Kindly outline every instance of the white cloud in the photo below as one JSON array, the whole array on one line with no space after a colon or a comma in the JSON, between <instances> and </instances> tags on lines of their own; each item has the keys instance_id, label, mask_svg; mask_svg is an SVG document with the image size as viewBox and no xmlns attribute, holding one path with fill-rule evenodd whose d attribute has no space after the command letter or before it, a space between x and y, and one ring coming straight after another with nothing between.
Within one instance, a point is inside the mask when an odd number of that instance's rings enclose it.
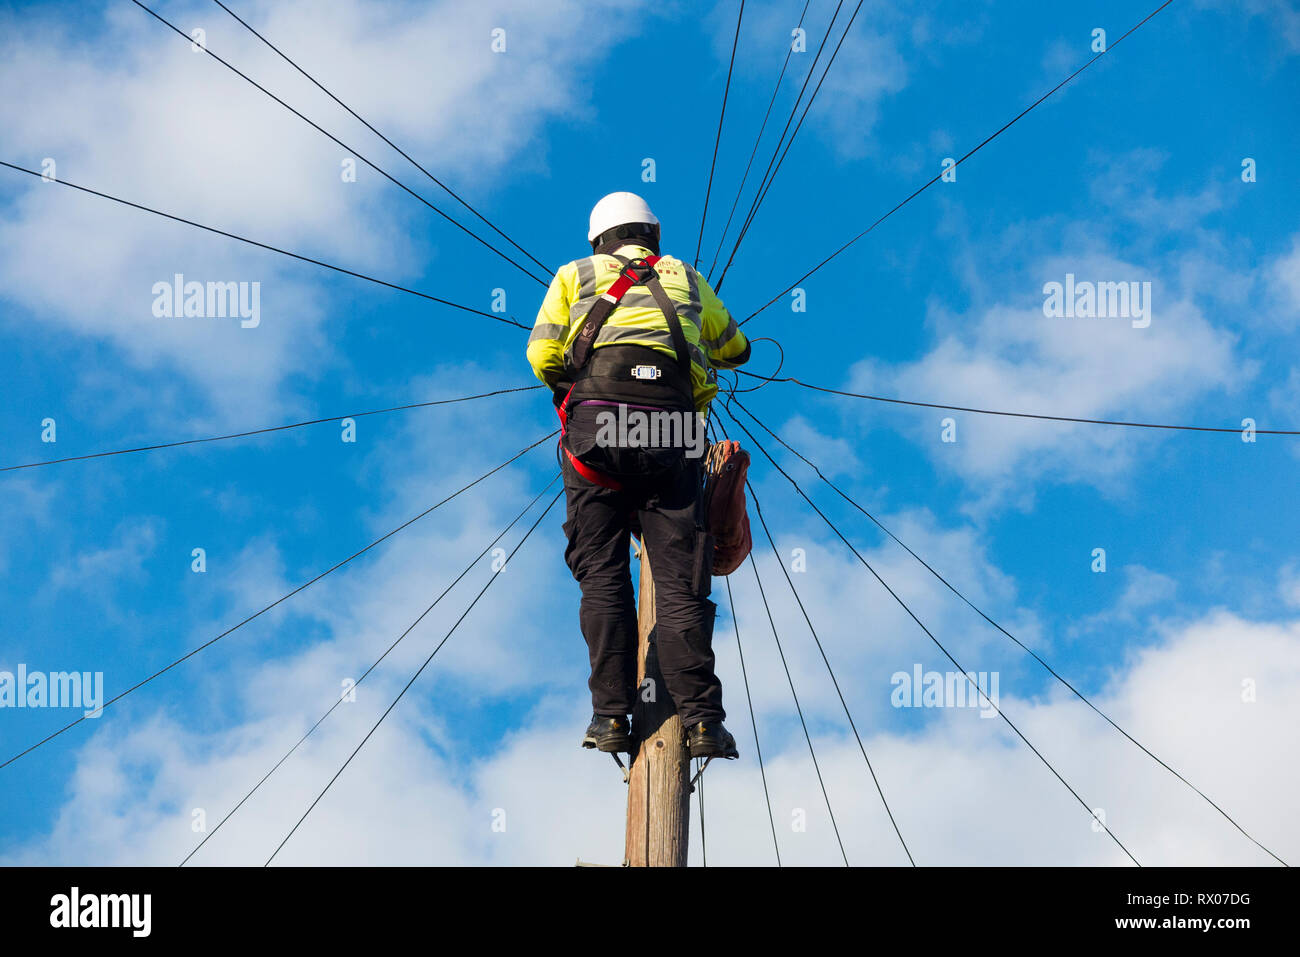
<instances>
[{"instance_id":1,"label":"white cloud","mask_svg":"<svg viewBox=\"0 0 1300 957\"><path fill-rule=\"evenodd\" d=\"M861 475L865 468L851 442L845 439L827 435L806 417L795 413L782 428L782 437L818 466L827 477L832 478L843 475ZM781 451L775 442L767 443L765 435L758 431L759 438L771 452ZM761 453L754 452L752 457L762 460Z\"/></svg>"},{"instance_id":2,"label":"white cloud","mask_svg":"<svg viewBox=\"0 0 1300 957\"><path fill-rule=\"evenodd\" d=\"M885 100L907 86L907 71L897 38L906 34L914 22L896 4L866 3L856 17L799 134L800 142L819 133L841 159L855 159L875 151L878 145L870 136ZM827 40L790 129L794 127L831 57L857 4L845 3L827 36L826 31L835 7L810 6L804 20L806 51L792 53L767 129L755 178L762 172L762 155L774 146L825 36ZM792 40L801 7L751 3L746 6L735 73L760 90L764 107ZM724 77L733 37L735 8L723 3L709 19L713 51L720 64L719 85ZM743 142L757 133L757 118L754 128L740 137ZM935 42L927 34L914 42ZM738 81L733 80L732 95L738 95ZM807 149L810 142L792 149Z\"/></svg>"},{"instance_id":3,"label":"white cloud","mask_svg":"<svg viewBox=\"0 0 1300 957\"><path fill-rule=\"evenodd\" d=\"M1079 417L1153 421L1186 419L1198 400L1213 390L1243 386L1250 370L1236 358L1233 337L1210 322L1198 306L1145 266L1112 256L1051 257L1026 273L1034 289L960 316L936 317L937 341L922 358L890 367L870 359L853 367L848 390L990 409ZM908 432L940 463L963 474L988 497L1028 494L1033 480L1045 476L1106 484L1127 471L1153 438L1151 433L1077 424L1041 422L934 410L914 414ZM1151 325L1135 329L1127 319L1047 318L1038 291L1048 281L1064 282L1067 272L1089 281L1151 280ZM940 420L950 416L958 421L957 441L941 443Z\"/></svg>"},{"instance_id":4,"label":"white cloud","mask_svg":"<svg viewBox=\"0 0 1300 957\"><path fill-rule=\"evenodd\" d=\"M577 589L559 562L559 515L555 511L287 848L281 863L618 863L626 790L609 760L579 751L585 653L576 625ZM471 555L537 490L510 473L415 528L237 636L235 661L207 655L194 701L224 703L218 725L169 707L141 720L142 702L47 746L71 752L77 765L50 830L8 850L5 863L175 863L196 841L190 812L204 807L210 827L309 725L340 687L391 642ZM775 526L779 544L807 548L810 572L797 578L902 825L921 863L1117 863L1122 859L1046 771L995 723L964 712L921 715L904 733L886 704L889 672L938 654L862 568L810 517ZM1136 657L1095 697L1103 707L1284 853L1300 849L1289 798L1295 787L1300 624L1253 622L1221 614L1164 630L1164 640ZM304 42L303 58L379 124L475 183L530 142L529 116L507 129L513 102L485 117L458 112L491 77L472 63L427 127L417 117L443 92L429 48L473 60L474 39L504 16L513 50L545 50L564 69L529 63L483 67L523 70L555 111L581 100L567 71L588 51L590 16L543 14L561 33L529 28L536 10L490 10L446 37L437 6L413 33L343 2L309 17L303 4L265 9L267 35ZM1144 350L1130 339L1041 326L1019 301L976 310L969 328L945 330L932 355L899 370L864 370L902 387L942 388L960 401L976 392L1082 415L1089 408L1173 411L1226 380L1232 345L1184 295L1158 311ZM158 62L130 66L148 110L211 101L215 116L276 144L260 166L199 122L219 185L266 173L239 208L220 207L221 188L196 190L193 208L344 255L406 269L423 250L369 242L381 221L371 203L332 195L321 209L282 174L336 176L338 153L246 109L243 92L206 86L221 68L192 58L179 39L158 33ZM1082 707L1064 696L1017 694L1004 682L1003 703L1146 863L1258 862L1262 857L1226 824ZM486 578L486 560L361 689L204 852L205 864L263 861ZM743 571L734 585L786 863L838 861L756 594ZM902 862L801 616L764 556L769 591L853 863ZM361 474L378 488L365 520L383 532L486 468L483 450L411 420L402 433L373 447ZM709 771L711 862L768 863L767 825L728 622L717 633L729 709L746 757ZM173 364L207 390L236 387L226 403L265 402L258 389L327 354L321 339L277 342L250 370L236 334L227 355L219 343L147 342L127 331L114 340L142 366ZM993 564L973 527L946 528L921 510L881 516L907 542L1022 639L1038 639L1033 613L1016 609L1016 584ZM137 286L117 273L151 252L161 233L104 214L58 213L37 183L19 213L56 222L41 241L56 250L72 228L83 229L94 256L70 263L115 289L90 305L116 303ZM999 638L894 547L854 530L864 555L970 667L980 667ZM962 420L976 474L1003 481L1015 466L1078 474L1127 450L1062 430L1043 443ZM221 585L248 612L307 577L285 567L274 538L252 543ZM44 258L23 261L44 285L14 288L78 335L100 337L77 293L53 281ZM209 162L159 141L145 161L165 199ZM530 419L505 413L475 419L494 447L520 448L536 436ZM58 149L118 147L103 170L135 188L128 136L56 145ZM1129 582L1122 604L1145 611L1172 594L1169 580L1150 572ZM848 465L848 449L797 419L788 424L796 445ZM125 114L114 96L79 118L94 128L147 123L146 106ZM194 261L240 271L254 260L193 241ZM467 720L527 694L534 709L517 722ZM129 50L145 33L114 12L113 37ZM809 834L789 832L791 809L809 809ZM417 71L392 90L390 57ZM266 641L311 640L266 660ZM303 323L323 322L325 305L303 300ZM1092 255L1088 267L1134 269L1134 263ZM103 75L86 75L73 86L92 99ZM1258 682L1258 701L1241 702L1240 681ZM495 810L506 811L506 832L491 830ZM240 56L257 52L242 39L231 40ZM432 377L453 392L458 377ZM467 122L473 136L447 136Z\"/></svg>"},{"instance_id":5,"label":"white cloud","mask_svg":"<svg viewBox=\"0 0 1300 957\"><path fill-rule=\"evenodd\" d=\"M25 474L21 473L7 473L0 485L9 508L9 514L4 525L0 527L0 575L8 570L13 555L22 547L27 547L34 538L33 531L46 529L53 520L58 499L58 490L52 483L39 481L31 473Z\"/></svg>"},{"instance_id":6,"label":"white cloud","mask_svg":"<svg viewBox=\"0 0 1300 957\"><path fill-rule=\"evenodd\" d=\"M1300 12L1290 0L1247 0L1243 3L1220 0L1196 0L1196 6L1222 10L1226 16L1237 18L1243 10L1252 17L1259 17L1267 22L1270 35L1281 42L1286 53L1293 54L1300 53Z\"/></svg>"},{"instance_id":7,"label":"white cloud","mask_svg":"<svg viewBox=\"0 0 1300 957\"><path fill-rule=\"evenodd\" d=\"M1142 233L1126 237L1134 242L1155 244L1163 236L1178 235L1203 240L1202 225L1207 216L1220 210L1226 205L1218 183L1212 180L1196 193L1160 194L1161 176L1170 160L1169 152L1153 148L1137 148L1118 155L1095 153L1089 157L1096 173L1089 189L1096 202L1104 207L1108 216L1143 226Z\"/></svg>"},{"instance_id":8,"label":"white cloud","mask_svg":"<svg viewBox=\"0 0 1300 957\"><path fill-rule=\"evenodd\" d=\"M1293 564L1289 564L1280 569L1278 589L1283 600L1288 606L1300 608L1300 568Z\"/></svg>"},{"instance_id":9,"label":"white cloud","mask_svg":"<svg viewBox=\"0 0 1300 957\"><path fill-rule=\"evenodd\" d=\"M1124 613L1131 614L1169 600L1174 596L1177 590L1177 583L1175 579L1136 564L1127 566L1123 569L1126 579L1125 588L1118 601L1119 610Z\"/></svg>"},{"instance_id":10,"label":"white cloud","mask_svg":"<svg viewBox=\"0 0 1300 957\"><path fill-rule=\"evenodd\" d=\"M343 150L135 7L110 5L102 16L90 10L75 20L31 16L2 42L0 81L23 94L0 103L9 160L37 169L45 156L57 161L57 176L263 241L400 281L430 266L426 287L453 300L467 298L459 277L438 268L438 250L420 240L428 223L441 244L472 243L362 165L356 185L340 181ZM107 344L134 369L191 387L221 412L244 419L292 400L278 392L291 375L324 375L337 363L325 325L346 322L346 315L331 313L322 271L7 171L3 180L14 199L0 222L0 240L9 252L0 271L0 294L19 308L9 314L15 332ZM546 6L452 2L383 6L361 0L264 4L240 12L427 167L493 213L487 194L500 177L542 166L536 133L551 116L576 112L588 99L583 69L604 52L599 13L575 2ZM162 12L183 28L202 23L210 47L447 211L456 205L214 6L170 3ZM152 285L179 272L193 280L261 282L263 323L254 330L216 321L154 319ZM489 51L490 30L501 24L509 31L506 54ZM143 387L135 403L156 411L157 390Z\"/></svg>"},{"instance_id":11,"label":"white cloud","mask_svg":"<svg viewBox=\"0 0 1300 957\"><path fill-rule=\"evenodd\" d=\"M121 524L114 533L119 542L109 547L84 551L72 557L69 562L55 568L48 583L55 590L74 588L90 583L101 583L107 578L140 575L144 561L153 553L158 535L157 520L145 519Z\"/></svg>"},{"instance_id":12,"label":"white cloud","mask_svg":"<svg viewBox=\"0 0 1300 957\"><path fill-rule=\"evenodd\" d=\"M809 115L809 123L814 122L828 132L832 143L841 159L862 157L873 152L878 145L872 135L884 101L905 88L908 80L907 68L896 42L888 32L878 32L872 25L874 20L869 9L859 14L819 92L817 101ZM828 42L809 90L815 86L822 69L833 52L850 7L846 3L844 13ZM810 53L814 50L810 35Z\"/></svg>"},{"instance_id":13,"label":"white cloud","mask_svg":"<svg viewBox=\"0 0 1300 957\"><path fill-rule=\"evenodd\" d=\"M1300 235L1292 237L1289 251L1275 259L1267 268L1267 280L1281 307L1278 313L1279 320L1286 328L1294 328L1300 324Z\"/></svg>"},{"instance_id":14,"label":"white cloud","mask_svg":"<svg viewBox=\"0 0 1300 957\"><path fill-rule=\"evenodd\" d=\"M1135 563L1124 566L1120 571L1124 579L1124 587L1112 606L1096 614L1086 616L1068 626L1067 634L1072 641L1093 632L1118 625L1135 632L1142 614L1153 615L1158 606L1173 599L1178 589L1178 583L1175 579Z\"/></svg>"},{"instance_id":15,"label":"white cloud","mask_svg":"<svg viewBox=\"0 0 1300 957\"><path fill-rule=\"evenodd\" d=\"M482 759L468 759L456 744L471 736L443 700L429 702L426 683L395 711L277 860L284 864L572 864L575 859L619 863L625 790L611 761L580 751L575 741L584 716L573 692L541 703ZM1294 728L1300 696L1300 622L1269 624L1217 612L1200 621L1165 628L1162 641L1138 655L1095 699L1098 705L1287 859L1300 852L1290 796L1300 782ZM200 734L160 717L128 727L107 719L97 735L79 748L68 799L49 832L10 852L4 863L176 863L200 838L190 830L192 808L205 808L210 828L306 727L296 702L268 716L216 734ZM911 849L921 864L1123 864L1127 861L1043 766L996 722L948 710L917 734L867 732L865 743ZM1002 688L1002 706L1144 864L1262 864L1269 860L1208 806L1072 698L1060 694L1029 701ZM346 707L201 852L200 863L258 863L266 857L374 720L396 678ZM804 743L772 734L777 704L758 711L777 828L786 864L835 864L839 856ZM719 864L769 864L774 859L747 719L732 719L744 753L741 763L716 764L708 773L710 861ZM814 730L821 766L850 859L855 864L905 862L855 746L840 730ZM796 807L806 811L809 831L795 834L789 825ZM1256 683L1256 701L1243 701L1243 680ZM491 829L496 810L505 811L506 832ZM765 657L752 642L747 663Z\"/></svg>"}]
</instances>

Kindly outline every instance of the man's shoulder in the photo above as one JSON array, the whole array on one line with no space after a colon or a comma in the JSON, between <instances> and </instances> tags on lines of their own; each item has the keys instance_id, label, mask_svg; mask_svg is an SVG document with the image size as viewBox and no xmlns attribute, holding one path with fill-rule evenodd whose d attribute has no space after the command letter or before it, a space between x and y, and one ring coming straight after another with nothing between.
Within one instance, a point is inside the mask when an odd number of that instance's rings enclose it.
<instances>
[{"instance_id":1,"label":"man's shoulder","mask_svg":"<svg viewBox=\"0 0 1300 957\"><path fill-rule=\"evenodd\" d=\"M608 253L597 253L573 260L560 267L557 276L578 276L588 268L593 269L598 275L604 272L617 272L623 268L623 264L615 255ZM691 264L668 253L661 255L656 264L656 269L667 274L679 273L699 277L699 273Z\"/></svg>"},{"instance_id":2,"label":"man's shoulder","mask_svg":"<svg viewBox=\"0 0 1300 957\"><path fill-rule=\"evenodd\" d=\"M592 254L587 256L577 258L566 263L558 270L557 275L577 275L589 268L599 269L609 264L613 264L614 268L621 268L621 263L610 254Z\"/></svg>"},{"instance_id":3,"label":"man's shoulder","mask_svg":"<svg viewBox=\"0 0 1300 957\"><path fill-rule=\"evenodd\" d=\"M656 268L662 270L679 270L685 273L694 273L695 271L689 262L678 258L668 253L664 253L656 264Z\"/></svg>"}]
</instances>

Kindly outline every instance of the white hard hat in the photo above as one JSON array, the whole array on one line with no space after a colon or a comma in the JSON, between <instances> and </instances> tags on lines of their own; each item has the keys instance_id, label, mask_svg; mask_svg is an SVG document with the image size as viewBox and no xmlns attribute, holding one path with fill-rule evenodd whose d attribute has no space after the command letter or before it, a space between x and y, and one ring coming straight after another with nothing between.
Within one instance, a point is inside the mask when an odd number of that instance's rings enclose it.
<instances>
[{"instance_id":1,"label":"white hard hat","mask_svg":"<svg viewBox=\"0 0 1300 957\"><path fill-rule=\"evenodd\" d=\"M617 226L632 223L646 223L658 225L659 221L643 198L631 192L614 192L605 196L594 206L590 215L588 241L593 241L607 230Z\"/></svg>"}]
</instances>

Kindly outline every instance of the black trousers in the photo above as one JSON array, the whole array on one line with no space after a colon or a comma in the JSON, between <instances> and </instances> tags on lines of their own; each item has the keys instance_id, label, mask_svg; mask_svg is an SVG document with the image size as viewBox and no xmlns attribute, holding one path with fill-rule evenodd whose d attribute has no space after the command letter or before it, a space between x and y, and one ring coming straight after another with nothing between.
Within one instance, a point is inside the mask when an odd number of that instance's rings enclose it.
<instances>
[{"instance_id":1,"label":"black trousers","mask_svg":"<svg viewBox=\"0 0 1300 957\"><path fill-rule=\"evenodd\" d=\"M585 480L565 458L563 465L567 504L567 562L582 590L580 625L589 650L591 675L589 683L595 714L607 716L630 714L636 690L638 626L630 569L630 536L633 520L637 521L653 567L657 624L654 638L666 688L684 724L724 719L721 685L715 673L712 636L716 607L710 599L713 541L697 524L702 460L682 457L679 465L662 478L629 483L614 491Z\"/></svg>"}]
</instances>

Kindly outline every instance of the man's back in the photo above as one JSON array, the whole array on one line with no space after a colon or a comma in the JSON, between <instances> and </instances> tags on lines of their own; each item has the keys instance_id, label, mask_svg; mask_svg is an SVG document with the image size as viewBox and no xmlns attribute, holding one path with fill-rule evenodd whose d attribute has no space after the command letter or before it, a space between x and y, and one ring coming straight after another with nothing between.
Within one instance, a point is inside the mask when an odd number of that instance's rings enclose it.
<instances>
[{"instance_id":1,"label":"man's back","mask_svg":"<svg viewBox=\"0 0 1300 957\"><path fill-rule=\"evenodd\" d=\"M557 272L539 312L528 347L527 355L537 377L553 387L564 378L566 358L587 314L602 295L613 285L624 265L620 259L644 258L653 255L649 248L630 243L610 253L599 253L568 263ZM716 395L717 387L709 381L708 368L729 368L748 359L749 344L711 286L689 264L666 254L654 266L663 288L673 302L690 355L695 406L702 409ZM629 290L607 319L594 345L595 350L613 344L644 346L673 357L672 335L662 310L650 292L641 286Z\"/></svg>"},{"instance_id":2,"label":"man's back","mask_svg":"<svg viewBox=\"0 0 1300 957\"><path fill-rule=\"evenodd\" d=\"M592 211L587 239L594 253L564 265L551 282L528 343L527 357L536 375L554 391L561 424L562 464L566 497L566 560L583 593L578 617L591 662L592 719L582 739L583 747L615 753L633 750L629 716L636 693L637 610L630 577L629 539L634 525L655 568L656 643L664 684L686 730L686 749L691 757L737 757L735 742L723 725L722 691L711 647L716 606L709 600L713 550L703 511L702 411L717 392L710 369L739 365L749 357L750 345L716 294L690 265L672 256L660 256L660 223L643 199L627 192L604 196ZM687 439L687 424L697 427L698 443Z\"/></svg>"}]
</instances>

